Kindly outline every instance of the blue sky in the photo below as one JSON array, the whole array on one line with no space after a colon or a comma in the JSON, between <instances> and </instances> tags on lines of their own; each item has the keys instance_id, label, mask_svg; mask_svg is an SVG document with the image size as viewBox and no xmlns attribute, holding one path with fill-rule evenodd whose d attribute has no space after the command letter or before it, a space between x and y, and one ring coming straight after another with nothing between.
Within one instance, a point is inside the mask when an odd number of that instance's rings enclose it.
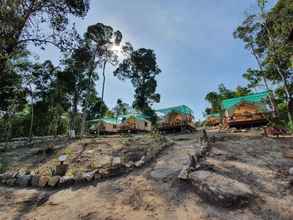
<instances>
[{"instance_id":1,"label":"blue sky","mask_svg":"<svg viewBox=\"0 0 293 220\"><path fill-rule=\"evenodd\" d=\"M246 83L241 77L248 67L255 67L255 61L245 49L241 41L233 39L232 33L245 17L245 11L256 9L256 0L182 0L178 1L154 0L119 0L92 0L90 11L85 19L76 21L78 29L82 35L89 25L101 22L121 31L125 41L131 42L135 48L145 47L153 49L157 55L157 59L162 72L158 79L158 91L161 95L161 102L155 105L156 108L185 104L191 107L194 111L196 118L202 118L202 113L208 104L204 99L205 95L211 90L215 90L220 83L224 83L229 89ZM105 102L111 107L115 104L117 99L121 98L124 102L133 103L133 86L127 82L122 82L114 78L112 73L113 68L107 67L107 80L105 94ZM58 50L50 47L44 51L35 50L42 59L51 59L58 64ZM96 87L100 91L101 80ZM271 5L276 1L270 0Z\"/></svg>"}]
</instances>

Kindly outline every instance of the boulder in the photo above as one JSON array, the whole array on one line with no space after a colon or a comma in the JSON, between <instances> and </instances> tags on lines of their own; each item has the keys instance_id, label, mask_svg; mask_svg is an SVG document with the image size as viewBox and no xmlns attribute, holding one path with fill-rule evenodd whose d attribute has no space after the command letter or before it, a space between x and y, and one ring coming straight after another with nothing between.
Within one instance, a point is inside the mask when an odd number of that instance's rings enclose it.
<instances>
[{"instance_id":1,"label":"boulder","mask_svg":"<svg viewBox=\"0 0 293 220\"><path fill-rule=\"evenodd\" d=\"M47 186L47 185L49 181L49 177L47 176L41 176L39 179L38 187L39 185L39 187L43 187Z\"/></svg>"},{"instance_id":2,"label":"boulder","mask_svg":"<svg viewBox=\"0 0 293 220\"><path fill-rule=\"evenodd\" d=\"M56 166L56 168L55 175L58 176L65 176L66 173L68 169L68 165L66 164L60 164Z\"/></svg>"},{"instance_id":3,"label":"boulder","mask_svg":"<svg viewBox=\"0 0 293 220\"><path fill-rule=\"evenodd\" d=\"M53 187L57 186L58 182L59 182L60 178L59 176L52 176L54 177L50 177L48 182L48 186Z\"/></svg>"},{"instance_id":4,"label":"boulder","mask_svg":"<svg viewBox=\"0 0 293 220\"><path fill-rule=\"evenodd\" d=\"M34 187L38 187L39 185L39 176L35 175L33 175L31 181L31 185Z\"/></svg>"},{"instance_id":5,"label":"boulder","mask_svg":"<svg viewBox=\"0 0 293 220\"><path fill-rule=\"evenodd\" d=\"M32 176L30 175L18 175L16 179L16 185L24 187L29 186L31 184Z\"/></svg>"},{"instance_id":6,"label":"boulder","mask_svg":"<svg viewBox=\"0 0 293 220\"><path fill-rule=\"evenodd\" d=\"M253 198L253 194L251 190L248 185L241 183L237 181L209 171L198 171L190 173L190 177L191 181L197 192L202 198L212 203L223 207L230 208L242 207L248 204L251 199Z\"/></svg>"},{"instance_id":7,"label":"boulder","mask_svg":"<svg viewBox=\"0 0 293 220\"><path fill-rule=\"evenodd\" d=\"M188 180L189 178L189 174L190 168L187 164L186 166L184 166L178 176L179 179L184 180Z\"/></svg>"},{"instance_id":8,"label":"boulder","mask_svg":"<svg viewBox=\"0 0 293 220\"><path fill-rule=\"evenodd\" d=\"M292 176L293 176L293 168L292 166L289 170L289 175Z\"/></svg>"},{"instance_id":9,"label":"boulder","mask_svg":"<svg viewBox=\"0 0 293 220\"><path fill-rule=\"evenodd\" d=\"M172 169L168 168L155 168L150 174L152 178L153 178L160 181L164 181L164 182L168 180L170 178L174 177L178 175L179 170Z\"/></svg>"}]
</instances>

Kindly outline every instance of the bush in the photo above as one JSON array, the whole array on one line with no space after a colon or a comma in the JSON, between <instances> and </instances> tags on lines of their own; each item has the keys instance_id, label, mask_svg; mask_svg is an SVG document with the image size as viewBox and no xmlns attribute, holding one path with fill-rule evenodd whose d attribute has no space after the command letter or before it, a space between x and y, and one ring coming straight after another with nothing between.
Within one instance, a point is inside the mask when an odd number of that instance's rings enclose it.
<instances>
[{"instance_id":1,"label":"bush","mask_svg":"<svg viewBox=\"0 0 293 220\"><path fill-rule=\"evenodd\" d=\"M8 169L8 164L6 162L2 161L0 163L0 173L5 173Z\"/></svg>"}]
</instances>

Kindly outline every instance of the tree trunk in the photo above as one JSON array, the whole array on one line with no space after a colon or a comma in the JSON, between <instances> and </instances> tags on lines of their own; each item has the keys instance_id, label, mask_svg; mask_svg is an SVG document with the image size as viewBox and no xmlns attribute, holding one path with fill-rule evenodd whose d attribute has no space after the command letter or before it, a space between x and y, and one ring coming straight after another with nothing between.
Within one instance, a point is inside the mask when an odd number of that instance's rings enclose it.
<instances>
[{"instance_id":1,"label":"tree trunk","mask_svg":"<svg viewBox=\"0 0 293 220\"><path fill-rule=\"evenodd\" d=\"M72 120L72 128L70 129L74 130L76 136L77 132L77 116L78 108L77 110L78 100L78 93L76 87L75 90L73 100L73 105Z\"/></svg>"},{"instance_id":2,"label":"tree trunk","mask_svg":"<svg viewBox=\"0 0 293 220\"><path fill-rule=\"evenodd\" d=\"M104 101L104 97L105 83L106 79L105 72L107 61L104 61L103 68L103 73L102 71L103 76L103 80L102 91L102 101Z\"/></svg>"},{"instance_id":3,"label":"tree trunk","mask_svg":"<svg viewBox=\"0 0 293 220\"><path fill-rule=\"evenodd\" d=\"M288 84L287 80L280 68L279 65L274 63L273 65L276 69L278 74L283 82L284 90L286 95L286 99L288 110L288 117L289 123L293 124L293 113L291 108L290 105L292 98L292 96L289 91ZM271 36L270 30L266 27L266 31L268 35L269 41L270 46L273 52L276 56L279 62L279 57L275 54L277 54L275 51L275 46L274 48L275 43Z\"/></svg>"},{"instance_id":4,"label":"tree trunk","mask_svg":"<svg viewBox=\"0 0 293 220\"><path fill-rule=\"evenodd\" d=\"M30 126L29 135L29 139L31 142L33 135L33 130L34 116L34 99L32 94L31 99L31 119Z\"/></svg>"},{"instance_id":5,"label":"tree trunk","mask_svg":"<svg viewBox=\"0 0 293 220\"><path fill-rule=\"evenodd\" d=\"M104 101L104 97L105 83L106 79L105 72L107 61L104 61L103 66L103 72L102 70L103 78L102 93L102 97L101 95L102 102L99 108L99 109L100 119L101 117L102 104ZM98 130L97 128L98 136L100 136L100 130L101 124L99 121L98 126Z\"/></svg>"},{"instance_id":6,"label":"tree trunk","mask_svg":"<svg viewBox=\"0 0 293 220\"><path fill-rule=\"evenodd\" d=\"M85 132L86 122L87 114L86 109L83 113L82 117L81 132L81 137L84 136Z\"/></svg>"},{"instance_id":7,"label":"tree trunk","mask_svg":"<svg viewBox=\"0 0 293 220\"><path fill-rule=\"evenodd\" d=\"M278 116L279 114L278 109L275 102L275 96L273 91L269 88L267 80L264 75L263 77L262 75L262 78L263 80L267 91L271 91L273 92L269 94L269 100L272 108L273 114L273 118L279 117ZM259 67L260 71L264 72L263 69L263 68L258 56L257 55L253 46L254 45L250 45L251 47L251 48L253 55L255 58Z\"/></svg>"}]
</instances>

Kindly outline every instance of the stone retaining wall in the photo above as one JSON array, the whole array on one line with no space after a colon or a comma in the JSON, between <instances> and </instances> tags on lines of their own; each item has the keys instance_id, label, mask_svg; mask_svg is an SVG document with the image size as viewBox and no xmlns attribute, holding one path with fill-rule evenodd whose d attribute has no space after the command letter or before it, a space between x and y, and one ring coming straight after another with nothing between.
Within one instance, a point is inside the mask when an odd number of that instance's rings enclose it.
<instances>
[{"instance_id":1,"label":"stone retaining wall","mask_svg":"<svg viewBox=\"0 0 293 220\"><path fill-rule=\"evenodd\" d=\"M128 161L125 165L122 161L120 157L110 157L107 163L104 164L101 168L87 172L79 173L74 176L40 176L36 174L32 171L22 172L24 171L16 172L11 171L1 174L0 175L0 184L8 186L31 187L35 187L42 188L49 187L53 188L62 187L69 187L78 184L104 180L112 177L127 173L137 168L139 168L150 162L157 157L160 152L173 144L173 142L167 140L165 144L161 144L160 146L153 148L145 153L139 160L133 161Z\"/></svg>"}]
</instances>

